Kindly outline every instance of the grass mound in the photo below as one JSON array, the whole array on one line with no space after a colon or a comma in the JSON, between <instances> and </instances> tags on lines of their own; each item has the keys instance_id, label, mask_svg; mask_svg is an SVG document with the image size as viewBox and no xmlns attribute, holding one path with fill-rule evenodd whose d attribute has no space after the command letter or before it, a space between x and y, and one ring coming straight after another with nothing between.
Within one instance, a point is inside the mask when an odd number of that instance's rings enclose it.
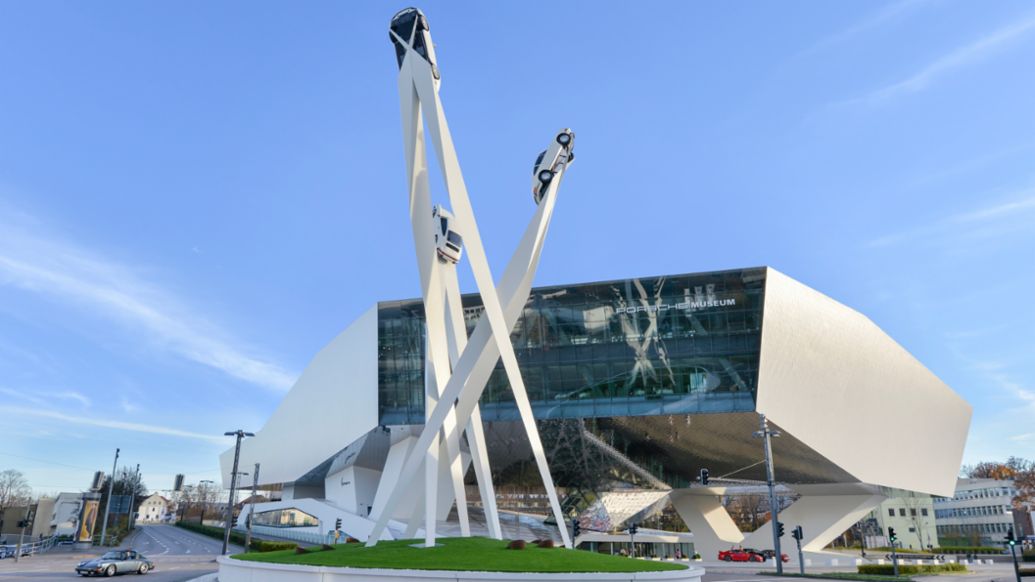
<instances>
[{"instance_id":1,"label":"grass mound","mask_svg":"<svg viewBox=\"0 0 1035 582\"><path fill-rule=\"evenodd\" d=\"M479 537L465 538L440 538L435 548L412 548L419 540L384 541L370 549L361 544L339 544L332 550L323 551L318 548L299 554L289 551L242 554L231 556L238 560L287 564L369 568L496 572L583 573L660 571L685 569L683 565L649 561L561 548L542 548L529 545L522 551L506 550L509 542Z\"/></svg>"}]
</instances>

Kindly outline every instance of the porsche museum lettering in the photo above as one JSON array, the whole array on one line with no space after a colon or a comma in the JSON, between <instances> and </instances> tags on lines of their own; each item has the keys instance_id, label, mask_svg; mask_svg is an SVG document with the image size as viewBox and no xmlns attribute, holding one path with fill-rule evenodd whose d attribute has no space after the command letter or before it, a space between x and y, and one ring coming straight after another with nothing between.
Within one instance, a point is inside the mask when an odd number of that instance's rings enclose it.
<instances>
[{"instance_id":1,"label":"porsche museum lettering","mask_svg":"<svg viewBox=\"0 0 1035 582\"><path fill-rule=\"evenodd\" d=\"M736 305L736 298L727 298L725 299L719 299L699 301L690 301L673 304L650 305L628 306L617 307L615 313L618 314L642 312L656 312L667 311L672 309L690 311L716 307L727 307Z\"/></svg>"}]
</instances>

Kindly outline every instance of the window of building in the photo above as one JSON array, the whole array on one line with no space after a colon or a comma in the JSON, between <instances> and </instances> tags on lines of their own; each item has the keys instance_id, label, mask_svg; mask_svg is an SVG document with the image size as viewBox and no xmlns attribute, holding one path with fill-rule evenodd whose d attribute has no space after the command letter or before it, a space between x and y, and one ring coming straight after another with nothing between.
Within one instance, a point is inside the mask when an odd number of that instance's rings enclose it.
<instances>
[{"instance_id":1,"label":"window of building","mask_svg":"<svg viewBox=\"0 0 1035 582\"><path fill-rule=\"evenodd\" d=\"M921 515L924 516L928 516L928 509L926 508L921 508Z\"/></svg>"},{"instance_id":2,"label":"window of building","mask_svg":"<svg viewBox=\"0 0 1035 582\"><path fill-rule=\"evenodd\" d=\"M910 508L910 513L911 517L915 517L917 516L917 512L915 508Z\"/></svg>"},{"instance_id":3,"label":"window of building","mask_svg":"<svg viewBox=\"0 0 1035 582\"><path fill-rule=\"evenodd\" d=\"M895 515L895 509L893 508L889 508L888 510L889 516L894 517Z\"/></svg>"},{"instance_id":4,"label":"window of building","mask_svg":"<svg viewBox=\"0 0 1035 582\"><path fill-rule=\"evenodd\" d=\"M906 514L905 509L903 508L899 508L899 516L903 516L903 518Z\"/></svg>"}]
</instances>

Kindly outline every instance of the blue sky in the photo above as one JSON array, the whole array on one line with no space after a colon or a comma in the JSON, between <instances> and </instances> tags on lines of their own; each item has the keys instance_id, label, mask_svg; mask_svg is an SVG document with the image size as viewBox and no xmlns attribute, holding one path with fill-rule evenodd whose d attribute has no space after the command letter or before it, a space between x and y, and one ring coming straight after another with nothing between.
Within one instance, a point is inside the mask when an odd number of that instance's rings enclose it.
<instances>
[{"instance_id":1,"label":"blue sky","mask_svg":"<svg viewBox=\"0 0 1035 582\"><path fill-rule=\"evenodd\" d=\"M577 130L579 156L566 181L536 283L554 284L768 264L868 315L975 407L965 461L1035 455L1035 311L1031 306L1035 259L1035 7L1023 1L589 3L425 2L443 77L442 95L491 262L504 263L531 211L528 173L534 155L559 126ZM8 3L0 30L0 356L0 468L20 468L39 492L81 489L96 469L109 470L115 446L129 465L139 463L150 488L168 488L179 471L190 481L217 478L216 454L228 445L224 430L259 428L312 355L376 300L419 295L408 224L394 63L386 25L398 6L382 2L40 2ZM844 436L851 447L868 441L866 418ZM898 452L913 452L904 431Z\"/></svg>"}]
</instances>

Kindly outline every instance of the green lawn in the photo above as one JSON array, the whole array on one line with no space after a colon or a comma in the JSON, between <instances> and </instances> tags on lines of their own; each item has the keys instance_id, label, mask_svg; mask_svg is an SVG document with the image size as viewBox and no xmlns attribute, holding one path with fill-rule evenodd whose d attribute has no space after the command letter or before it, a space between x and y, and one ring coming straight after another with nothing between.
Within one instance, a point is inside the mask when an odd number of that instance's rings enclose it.
<instances>
[{"instance_id":1,"label":"green lawn","mask_svg":"<svg viewBox=\"0 0 1035 582\"><path fill-rule=\"evenodd\" d=\"M523 550L506 550L507 542L479 537L466 538L440 538L438 547L425 549L410 547L420 540L383 541L373 548L367 548L362 544L339 544L332 550L322 550L316 546L304 554L297 554L292 551L280 551L261 553L237 554L233 558L242 560L289 564L370 568L512 572L624 572L678 570L686 567L678 564L642 560L560 548L543 549L531 546Z\"/></svg>"}]
</instances>

